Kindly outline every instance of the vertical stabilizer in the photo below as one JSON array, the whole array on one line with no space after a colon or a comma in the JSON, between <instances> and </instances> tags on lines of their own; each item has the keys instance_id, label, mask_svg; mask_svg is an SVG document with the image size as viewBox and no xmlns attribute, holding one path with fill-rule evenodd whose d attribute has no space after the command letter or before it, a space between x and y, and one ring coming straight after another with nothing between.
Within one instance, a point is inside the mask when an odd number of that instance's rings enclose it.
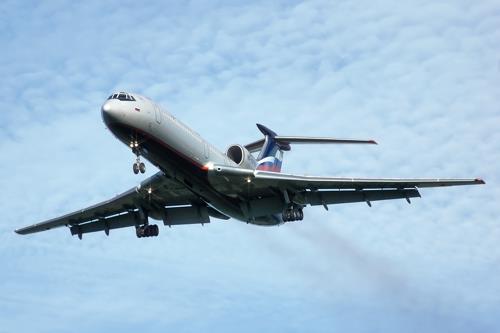
<instances>
[{"instance_id":1,"label":"vertical stabilizer","mask_svg":"<svg viewBox=\"0 0 500 333\"><path fill-rule=\"evenodd\" d=\"M257 159L257 165L256 169L264 171L280 172L282 164L283 156L283 150L287 150L286 147L276 141L275 138L277 135L275 132L264 126L258 123L257 126L262 133L263 133L265 137L263 145L261 150Z\"/></svg>"}]
</instances>

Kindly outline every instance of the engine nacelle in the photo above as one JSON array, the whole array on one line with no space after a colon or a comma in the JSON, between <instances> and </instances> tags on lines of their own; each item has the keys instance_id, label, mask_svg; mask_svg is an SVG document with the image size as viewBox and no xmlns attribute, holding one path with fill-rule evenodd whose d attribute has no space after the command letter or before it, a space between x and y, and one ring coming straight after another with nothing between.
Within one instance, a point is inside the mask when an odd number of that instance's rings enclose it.
<instances>
[{"instance_id":1,"label":"engine nacelle","mask_svg":"<svg viewBox=\"0 0 500 333\"><path fill-rule=\"evenodd\" d=\"M229 158L239 166L243 168L250 169L255 169L257 163L255 159L247 149L240 145L236 144L228 147L226 154Z\"/></svg>"}]
</instances>

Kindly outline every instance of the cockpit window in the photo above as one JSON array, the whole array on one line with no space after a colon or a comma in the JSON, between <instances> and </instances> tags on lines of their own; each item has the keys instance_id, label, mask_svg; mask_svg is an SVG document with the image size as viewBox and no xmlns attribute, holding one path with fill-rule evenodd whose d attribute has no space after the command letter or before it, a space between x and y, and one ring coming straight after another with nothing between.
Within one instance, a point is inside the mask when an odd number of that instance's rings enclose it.
<instances>
[{"instance_id":1,"label":"cockpit window","mask_svg":"<svg viewBox=\"0 0 500 333\"><path fill-rule=\"evenodd\" d=\"M120 92L109 96L108 99L108 100L113 99L117 99L123 101L136 101L134 97L133 96L129 94L124 92Z\"/></svg>"}]
</instances>

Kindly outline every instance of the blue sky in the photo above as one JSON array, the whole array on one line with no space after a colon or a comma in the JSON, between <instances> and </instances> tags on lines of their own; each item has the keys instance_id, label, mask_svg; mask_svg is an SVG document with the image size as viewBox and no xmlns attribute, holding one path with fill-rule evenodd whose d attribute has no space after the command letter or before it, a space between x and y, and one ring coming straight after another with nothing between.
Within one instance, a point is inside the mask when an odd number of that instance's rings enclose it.
<instances>
[{"instance_id":1,"label":"blue sky","mask_svg":"<svg viewBox=\"0 0 500 333\"><path fill-rule=\"evenodd\" d=\"M159 331L280 332L384 331L393 332L498 332L500 328L500 222L498 169L500 164L500 6L497 1L411 1L396 3L389 1L253 1L134 2L6 1L0 3L0 39L3 49L0 59L0 145L2 170L0 174L2 222L0 228L0 332L25 331L50 332L85 331L155 332ZM216 221L210 225L163 228L156 239L136 239L133 229L114 231L108 239L104 234L92 234L80 241L64 229L23 237L14 234L13 229L62 214L108 198L137 184L143 178L131 174L132 153L107 131L99 115L101 102L116 88L137 92L152 97L222 150L232 143L248 143L260 137L254 124L260 122L285 135L315 135L377 139L379 146L297 147L285 157L284 171L308 174L371 177L484 177L487 186L422 190L422 197L411 204L400 201L332 206L328 212L320 208L307 208L304 222L263 229L234 221ZM156 171L149 165L147 176Z\"/></svg>"}]
</instances>

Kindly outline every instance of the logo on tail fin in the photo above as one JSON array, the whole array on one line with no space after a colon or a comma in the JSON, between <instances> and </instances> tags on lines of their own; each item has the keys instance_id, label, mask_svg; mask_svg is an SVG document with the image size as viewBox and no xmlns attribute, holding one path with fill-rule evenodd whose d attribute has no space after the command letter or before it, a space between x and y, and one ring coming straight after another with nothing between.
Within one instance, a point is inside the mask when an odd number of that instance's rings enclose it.
<instances>
[{"instance_id":1,"label":"logo on tail fin","mask_svg":"<svg viewBox=\"0 0 500 333\"><path fill-rule=\"evenodd\" d=\"M280 156L280 158L273 156L268 156L258 161L256 169L259 170L264 171L279 172L281 171L282 161L282 156Z\"/></svg>"},{"instance_id":2,"label":"logo on tail fin","mask_svg":"<svg viewBox=\"0 0 500 333\"><path fill-rule=\"evenodd\" d=\"M256 169L264 171L280 172L282 164L283 157L283 153L282 149L287 147L282 147L281 144L276 141L275 138L277 134L271 130L260 124L256 124L259 129L265 136L264 142L259 155L257 159L258 161Z\"/></svg>"}]
</instances>

